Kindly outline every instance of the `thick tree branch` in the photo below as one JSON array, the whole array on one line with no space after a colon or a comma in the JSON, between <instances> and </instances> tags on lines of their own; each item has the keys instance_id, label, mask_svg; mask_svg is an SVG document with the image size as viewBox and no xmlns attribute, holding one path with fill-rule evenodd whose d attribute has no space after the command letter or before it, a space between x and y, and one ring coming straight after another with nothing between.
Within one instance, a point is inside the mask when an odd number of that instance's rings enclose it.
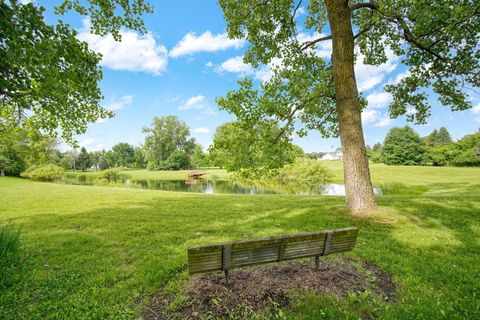
<instances>
[{"instance_id":1,"label":"thick tree branch","mask_svg":"<svg viewBox=\"0 0 480 320\"><path fill-rule=\"evenodd\" d=\"M310 47L319 42L329 40L333 38L333 36L331 35L323 37L310 41L307 41L302 44L300 49L303 51L304 50Z\"/></svg>"},{"instance_id":2,"label":"thick tree branch","mask_svg":"<svg viewBox=\"0 0 480 320\"><path fill-rule=\"evenodd\" d=\"M370 24L364 28L360 30L357 34L355 34L353 38L354 38L354 40L361 36L370 30L375 24L376 23L372 23Z\"/></svg>"},{"instance_id":3,"label":"thick tree branch","mask_svg":"<svg viewBox=\"0 0 480 320\"><path fill-rule=\"evenodd\" d=\"M378 6L372 2L367 2L369 3L358 3L354 5L350 6L351 11L354 11L359 9L366 8L373 10L379 9L378 8Z\"/></svg>"},{"instance_id":4,"label":"thick tree branch","mask_svg":"<svg viewBox=\"0 0 480 320\"><path fill-rule=\"evenodd\" d=\"M448 61L442 56L433 50L428 46L425 45L418 40L411 32L404 22L402 18L398 23L399 27L403 30L403 35L405 40L410 43L414 45L418 48L431 54L440 60L444 62Z\"/></svg>"}]
</instances>

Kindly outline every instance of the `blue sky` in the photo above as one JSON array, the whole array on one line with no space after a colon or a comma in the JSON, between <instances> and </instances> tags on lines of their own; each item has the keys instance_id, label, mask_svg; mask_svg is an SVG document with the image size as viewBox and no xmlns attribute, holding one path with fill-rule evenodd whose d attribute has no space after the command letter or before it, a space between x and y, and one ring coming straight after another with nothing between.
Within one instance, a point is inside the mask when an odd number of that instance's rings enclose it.
<instances>
[{"instance_id":1,"label":"blue sky","mask_svg":"<svg viewBox=\"0 0 480 320\"><path fill-rule=\"evenodd\" d=\"M267 66L255 71L242 62L241 58L248 44L241 41L227 39L225 32L226 25L221 10L216 1L184 0L180 6L177 1L151 1L155 7L155 14L145 16L145 24L150 33L143 35L130 31L123 31L123 42L117 43L110 36L102 37L91 35L88 30L88 22L74 13L62 18L79 31L79 38L88 42L91 49L101 52L104 56L102 61L104 77L100 84L104 97L103 106L115 112L115 117L99 123L90 124L86 133L77 137L78 141L89 150L107 149L120 141L138 145L144 141L143 127L149 126L154 116L175 115L188 124L193 137L206 148L210 144L216 127L225 122L233 120L233 116L224 111L219 111L214 99L238 87L237 80L246 75L261 80L268 79L269 74ZM356 66L358 86L369 101L369 106L362 116L366 142L371 145L382 140L391 127L406 125L405 118L389 119L387 107L390 98L383 90L383 85L404 75L406 71L399 58L392 57L387 63L378 67L366 66L359 61ZM480 96L473 94L474 109L461 112L452 112L433 98L431 102L433 106L432 113L427 125L413 127L422 136L441 126L447 127L455 139L476 131L480 126ZM339 139L322 139L317 132L310 132L307 137L294 139L306 152L335 150L340 144ZM54 1L39 1L47 10L47 22L53 23L59 18L52 14ZM318 50L320 55L329 56L329 42L322 42ZM312 36L305 31L304 37Z\"/></svg>"}]
</instances>

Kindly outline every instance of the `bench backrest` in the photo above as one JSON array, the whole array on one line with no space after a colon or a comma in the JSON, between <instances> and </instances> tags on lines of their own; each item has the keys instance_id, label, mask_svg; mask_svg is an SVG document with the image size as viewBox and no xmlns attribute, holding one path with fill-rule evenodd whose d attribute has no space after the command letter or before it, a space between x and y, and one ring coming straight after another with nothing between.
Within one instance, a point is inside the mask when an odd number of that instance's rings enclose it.
<instances>
[{"instance_id":1,"label":"bench backrest","mask_svg":"<svg viewBox=\"0 0 480 320\"><path fill-rule=\"evenodd\" d=\"M287 260L317 256L325 256L329 254L343 252L352 250L355 245L358 232L358 228L342 228L344 229L329 230L281 236L250 240L244 240L218 244L195 246L188 248L188 254L189 274L194 274L215 271L228 270L245 266L276 262Z\"/></svg>"}]
</instances>

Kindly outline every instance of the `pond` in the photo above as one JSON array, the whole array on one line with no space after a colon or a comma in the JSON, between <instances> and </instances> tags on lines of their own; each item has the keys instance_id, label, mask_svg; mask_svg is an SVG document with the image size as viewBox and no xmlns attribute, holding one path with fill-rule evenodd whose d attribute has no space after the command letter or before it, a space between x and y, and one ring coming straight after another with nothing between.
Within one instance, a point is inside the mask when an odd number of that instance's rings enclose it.
<instances>
[{"instance_id":1,"label":"pond","mask_svg":"<svg viewBox=\"0 0 480 320\"><path fill-rule=\"evenodd\" d=\"M328 184L304 187L301 188L297 187L280 188L238 184L227 180L189 179L191 180L137 180L133 181L127 180L125 184L129 185L134 184L135 187L157 190L183 192L188 192L208 194L288 194L311 195L340 196L345 196L345 186L342 184ZM381 190L375 187L374 194L381 194Z\"/></svg>"}]
</instances>

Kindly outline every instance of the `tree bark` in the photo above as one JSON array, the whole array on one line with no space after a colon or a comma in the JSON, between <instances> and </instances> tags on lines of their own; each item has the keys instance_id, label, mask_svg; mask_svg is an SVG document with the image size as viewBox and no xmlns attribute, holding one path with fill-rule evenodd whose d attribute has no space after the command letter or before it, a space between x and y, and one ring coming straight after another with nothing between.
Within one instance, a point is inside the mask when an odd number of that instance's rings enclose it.
<instances>
[{"instance_id":1,"label":"tree bark","mask_svg":"<svg viewBox=\"0 0 480 320\"><path fill-rule=\"evenodd\" d=\"M332 56L333 74L336 99L336 106L339 124L341 142L343 155L344 175L347 207L355 213L360 213L375 207L373 192L366 151L361 120L361 111L354 70L354 39L351 21L351 11L346 0L325 0L330 27L333 36L332 41L333 47Z\"/></svg>"},{"instance_id":2,"label":"tree bark","mask_svg":"<svg viewBox=\"0 0 480 320\"><path fill-rule=\"evenodd\" d=\"M4 169L1 169L0 172L0 176L3 176L1 177L5 176L5 172Z\"/></svg>"}]
</instances>

